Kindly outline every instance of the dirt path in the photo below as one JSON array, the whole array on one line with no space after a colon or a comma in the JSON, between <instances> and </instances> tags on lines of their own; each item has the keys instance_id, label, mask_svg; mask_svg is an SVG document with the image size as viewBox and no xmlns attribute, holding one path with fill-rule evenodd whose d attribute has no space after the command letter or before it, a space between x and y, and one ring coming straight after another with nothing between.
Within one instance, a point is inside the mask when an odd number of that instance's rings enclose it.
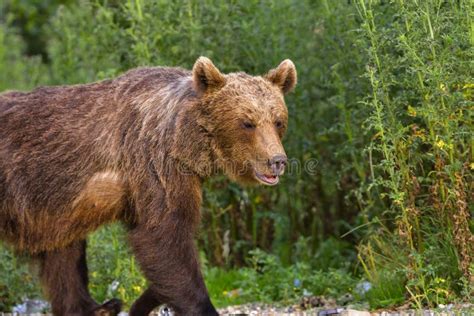
<instances>
[{"instance_id":1,"label":"dirt path","mask_svg":"<svg viewBox=\"0 0 474 316\"><path fill-rule=\"evenodd\" d=\"M436 310L412 310L406 309L402 310L384 311L371 312L347 308L315 308L304 310L299 309L297 306L283 307L278 307L270 305L254 303L256 304L248 304L237 306L232 306L220 309L219 312L222 315L251 315L274 316L331 316L474 316L474 305L472 304L442 306Z\"/></svg>"},{"instance_id":2,"label":"dirt path","mask_svg":"<svg viewBox=\"0 0 474 316\"><path fill-rule=\"evenodd\" d=\"M305 309L298 305L283 307L271 304L254 303L235 306L231 306L224 308L218 309L219 314L223 316L231 315L242 316L246 315L251 316L327 316L474 316L474 304L465 304L442 306L436 310L412 310L405 308L401 310L383 311L370 312L361 310L357 310L353 308L337 307L320 307ZM4 313L0 312L0 316L52 316L52 314L36 313ZM152 314L152 316L175 316L172 312L164 306ZM127 312L121 312L119 316L128 316Z\"/></svg>"}]
</instances>

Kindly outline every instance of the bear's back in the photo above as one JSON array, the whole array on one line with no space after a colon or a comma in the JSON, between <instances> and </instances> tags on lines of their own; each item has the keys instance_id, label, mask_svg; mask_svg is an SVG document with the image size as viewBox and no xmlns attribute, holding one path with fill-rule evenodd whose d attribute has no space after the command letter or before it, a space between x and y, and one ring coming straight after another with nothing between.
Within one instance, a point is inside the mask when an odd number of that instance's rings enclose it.
<instances>
[{"instance_id":1,"label":"bear's back","mask_svg":"<svg viewBox=\"0 0 474 316\"><path fill-rule=\"evenodd\" d=\"M128 147L125 154L121 147L127 138L127 143L139 149L144 146L138 138L143 134L143 129L155 133L155 139L161 139L163 143L170 142L174 124L173 118L186 100L194 96L190 72L179 68L152 67L134 69L114 79L87 84L64 86L40 87L29 92L11 91L0 94L0 182L0 213L13 215L22 212L33 214L44 211L56 214L66 211L89 181L97 175L117 168L120 155L130 155L139 151Z\"/></svg>"},{"instance_id":2,"label":"bear's back","mask_svg":"<svg viewBox=\"0 0 474 316\"><path fill-rule=\"evenodd\" d=\"M131 139L128 143L136 147L143 146L135 135L141 135L140 129L147 128L168 141L170 129L166 127L167 122L184 99L193 95L190 72L182 69L153 67L134 69L114 79L87 84L64 86L40 87L28 92L8 91L0 95L0 235L25 249L30 245L36 249L53 247L59 240L68 241L65 236L82 235L87 231L81 226L68 227L72 218L81 218L80 222L84 223L95 218L100 218L97 225L118 217L124 206L124 192L123 173L117 170L120 158L119 150L127 136ZM45 234L32 234L41 226ZM127 148L127 155L140 151ZM152 121L164 123L158 129ZM150 113L153 119L145 119ZM145 121L154 126L146 126ZM103 189L105 183L108 190Z\"/></svg>"}]
</instances>

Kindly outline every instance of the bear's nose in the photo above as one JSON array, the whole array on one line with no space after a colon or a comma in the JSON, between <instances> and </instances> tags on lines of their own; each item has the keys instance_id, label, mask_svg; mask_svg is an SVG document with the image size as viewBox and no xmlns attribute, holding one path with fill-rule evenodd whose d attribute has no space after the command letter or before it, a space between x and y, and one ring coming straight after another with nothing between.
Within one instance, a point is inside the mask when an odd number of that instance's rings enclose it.
<instances>
[{"instance_id":1,"label":"bear's nose","mask_svg":"<svg viewBox=\"0 0 474 316\"><path fill-rule=\"evenodd\" d=\"M279 155L275 155L272 159L269 160L269 164L273 171L275 175L279 175L283 170L284 169L287 162L287 159L286 155L282 154L277 154Z\"/></svg>"}]
</instances>

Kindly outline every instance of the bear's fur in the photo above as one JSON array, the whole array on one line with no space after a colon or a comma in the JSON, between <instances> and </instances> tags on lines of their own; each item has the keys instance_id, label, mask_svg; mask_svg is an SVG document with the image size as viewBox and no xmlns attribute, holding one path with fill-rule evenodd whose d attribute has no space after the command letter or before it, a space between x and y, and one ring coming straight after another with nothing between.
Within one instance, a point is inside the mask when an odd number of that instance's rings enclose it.
<instances>
[{"instance_id":1,"label":"bear's fur","mask_svg":"<svg viewBox=\"0 0 474 316\"><path fill-rule=\"evenodd\" d=\"M146 315L159 304L166 303L179 315L217 315L210 301L200 270L193 238L200 220L201 181L216 172L223 172L232 180L247 184L255 183L276 184L286 162L286 157L280 140L287 126L287 110L282 97L296 85L296 71L292 61L286 60L266 75L253 77L243 73L222 74L209 59L200 56L191 72L180 68L143 68L132 70L116 79L81 85L38 88L31 92L6 92L0 95L0 237L20 252L28 253L39 262L41 280L55 315L117 313L120 308L118 300L99 306L90 296L87 289L88 278L85 257L85 236L102 225L115 221L122 221L128 230L129 242L150 286L131 308L131 315Z\"/></svg>"}]
</instances>

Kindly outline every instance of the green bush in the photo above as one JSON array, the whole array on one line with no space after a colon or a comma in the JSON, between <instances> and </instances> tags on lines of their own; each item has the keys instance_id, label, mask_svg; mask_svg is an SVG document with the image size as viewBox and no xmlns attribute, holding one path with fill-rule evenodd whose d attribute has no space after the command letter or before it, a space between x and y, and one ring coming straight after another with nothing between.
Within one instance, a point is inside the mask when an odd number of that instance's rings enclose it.
<instances>
[{"instance_id":1,"label":"green bush","mask_svg":"<svg viewBox=\"0 0 474 316\"><path fill-rule=\"evenodd\" d=\"M383 2L359 0L356 6L363 21L361 28L365 39L369 58L365 75L371 86L363 102L371 111L366 123L373 136L366 147L371 153L371 165L373 177L370 191L389 203L386 211L379 212L386 222L388 229L383 230L383 238L374 234L369 239L379 244L368 256L366 251L361 252L363 262L376 261L370 267L370 273L375 274L390 262L398 262L404 269L404 281L410 300L419 307L423 305L435 306L440 303L453 300L456 293L468 299L474 288L470 267L473 263L474 239L472 232L472 185L473 181L472 146L472 62L473 58L471 21L472 5L464 1L453 2L435 1L408 2L396 1L389 5Z\"/></svg>"},{"instance_id":2,"label":"green bush","mask_svg":"<svg viewBox=\"0 0 474 316\"><path fill-rule=\"evenodd\" d=\"M10 308L15 305L22 302L23 297L35 298L39 296L40 292L37 283L37 279L28 268L25 258L16 256L6 249L2 247L0 249L0 310L6 312L11 310Z\"/></svg>"},{"instance_id":3,"label":"green bush","mask_svg":"<svg viewBox=\"0 0 474 316\"><path fill-rule=\"evenodd\" d=\"M30 89L42 82L46 82L46 76L47 68L41 62L41 58L37 56L30 57L23 55L25 47L21 37L15 32L15 30L8 27L0 21L0 91L11 89Z\"/></svg>"},{"instance_id":4,"label":"green bush","mask_svg":"<svg viewBox=\"0 0 474 316\"><path fill-rule=\"evenodd\" d=\"M258 249L250 251L249 268L242 269L242 279L239 283L243 296L255 300L265 302L272 302L293 303L305 296L310 296L314 295L338 298L344 294L351 294L356 286L358 280L345 270L341 269L338 270L330 268L325 270L316 270L311 267L309 262L299 262L293 265L286 267L282 265L278 257L267 254Z\"/></svg>"}]
</instances>

